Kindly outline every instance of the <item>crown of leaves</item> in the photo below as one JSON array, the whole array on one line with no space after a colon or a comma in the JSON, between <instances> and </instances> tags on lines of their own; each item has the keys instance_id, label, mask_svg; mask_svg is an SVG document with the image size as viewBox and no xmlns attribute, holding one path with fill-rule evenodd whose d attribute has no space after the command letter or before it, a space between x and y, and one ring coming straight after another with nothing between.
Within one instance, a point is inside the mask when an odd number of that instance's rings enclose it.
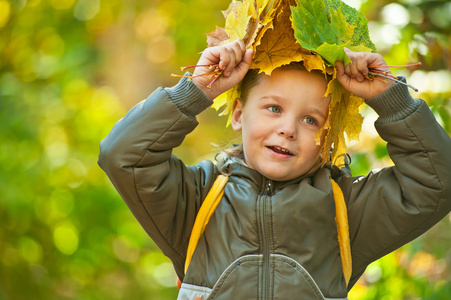
<instances>
[{"instance_id":1,"label":"crown of leaves","mask_svg":"<svg viewBox=\"0 0 451 300\"><path fill-rule=\"evenodd\" d=\"M363 99L352 94L342 87L336 78L335 62L340 59L345 65L350 62L344 50L345 47L354 51L365 52L376 51L374 44L370 41L366 17L357 10L338 0L249 0L237 1L233 0L227 10L223 12L226 20L224 29L216 26L216 30L206 35L208 46L215 46L222 45L237 39L242 39L248 48L254 48L254 57L251 69L257 69L269 75L276 68L294 62L302 61L307 71L318 70L333 77L328 84L327 90L324 96L330 96L329 116L327 122L317 135L318 144L323 130L327 130L322 155L324 163L330 160L336 165L340 167L344 165L344 158L347 152L346 148L345 133L348 140L358 140L363 120L359 112L359 106L363 103ZM219 115L231 115L234 100L238 97L238 85L214 99L213 107L218 110L224 108Z\"/></svg>"}]
</instances>

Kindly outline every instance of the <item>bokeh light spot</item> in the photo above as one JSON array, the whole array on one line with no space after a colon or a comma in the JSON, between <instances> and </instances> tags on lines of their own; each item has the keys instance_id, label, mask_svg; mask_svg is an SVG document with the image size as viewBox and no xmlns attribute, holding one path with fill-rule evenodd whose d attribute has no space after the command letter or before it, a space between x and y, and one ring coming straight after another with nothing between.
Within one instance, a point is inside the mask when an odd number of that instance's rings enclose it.
<instances>
[{"instance_id":1,"label":"bokeh light spot","mask_svg":"<svg viewBox=\"0 0 451 300\"><path fill-rule=\"evenodd\" d=\"M76 229L69 225L60 225L55 228L53 233L54 243L58 250L67 255L72 255L76 251L78 247L79 239Z\"/></svg>"},{"instance_id":2,"label":"bokeh light spot","mask_svg":"<svg viewBox=\"0 0 451 300\"><path fill-rule=\"evenodd\" d=\"M175 52L175 43L170 37L164 36L165 37L160 37L153 40L153 41L149 46L147 51L147 55L146 57L149 62L156 64L161 64L166 63L171 60Z\"/></svg>"},{"instance_id":3,"label":"bokeh light spot","mask_svg":"<svg viewBox=\"0 0 451 300\"><path fill-rule=\"evenodd\" d=\"M155 267L154 272L153 270L153 275L157 282L163 286L169 287L174 285L174 281L175 273L173 265L169 262L164 262Z\"/></svg>"},{"instance_id":4,"label":"bokeh light spot","mask_svg":"<svg viewBox=\"0 0 451 300\"><path fill-rule=\"evenodd\" d=\"M343 0L343 2L352 7L357 9L358 10L360 9L362 2L361 0Z\"/></svg>"},{"instance_id":5,"label":"bokeh light spot","mask_svg":"<svg viewBox=\"0 0 451 300\"><path fill-rule=\"evenodd\" d=\"M100 1L98 0L79 0L75 6L74 9L74 17L81 21L86 21L91 19L95 17L95 15L99 12L100 8Z\"/></svg>"},{"instance_id":6,"label":"bokeh light spot","mask_svg":"<svg viewBox=\"0 0 451 300\"><path fill-rule=\"evenodd\" d=\"M20 241L20 251L22 258L30 264L37 264L41 263L43 254L43 251L41 245L37 243L34 239L27 237L22 237Z\"/></svg>"},{"instance_id":7,"label":"bokeh light spot","mask_svg":"<svg viewBox=\"0 0 451 300\"><path fill-rule=\"evenodd\" d=\"M410 22L410 18L409 14L405 7L399 4L395 3L392 3L385 6L382 11L382 17L385 22L393 25L403 27Z\"/></svg>"},{"instance_id":8,"label":"bokeh light spot","mask_svg":"<svg viewBox=\"0 0 451 300\"><path fill-rule=\"evenodd\" d=\"M128 239L122 236L119 237L113 240L113 250L115 254L116 257L121 260L127 262L134 262L138 260L139 256L139 251L136 246L135 243Z\"/></svg>"},{"instance_id":9,"label":"bokeh light spot","mask_svg":"<svg viewBox=\"0 0 451 300\"><path fill-rule=\"evenodd\" d=\"M9 2L5 1L0 1L0 27L3 27L8 21L10 17L10 10L11 10Z\"/></svg>"},{"instance_id":10,"label":"bokeh light spot","mask_svg":"<svg viewBox=\"0 0 451 300\"><path fill-rule=\"evenodd\" d=\"M166 32L169 23L168 18L159 14L158 10L152 9L147 11L140 14L137 18L135 25L135 30L138 38L144 41L150 41L156 37L161 36Z\"/></svg>"},{"instance_id":11,"label":"bokeh light spot","mask_svg":"<svg viewBox=\"0 0 451 300\"><path fill-rule=\"evenodd\" d=\"M51 2L52 6L56 9L62 10L67 9L72 7L75 1L76 0L51 0Z\"/></svg>"}]
</instances>

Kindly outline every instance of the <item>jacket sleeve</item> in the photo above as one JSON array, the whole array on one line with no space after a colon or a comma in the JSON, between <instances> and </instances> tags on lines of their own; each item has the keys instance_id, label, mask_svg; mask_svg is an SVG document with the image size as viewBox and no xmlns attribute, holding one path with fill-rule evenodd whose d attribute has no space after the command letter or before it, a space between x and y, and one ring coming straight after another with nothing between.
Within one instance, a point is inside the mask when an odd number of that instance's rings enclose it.
<instances>
[{"instance_id":1,"label":"jacket sleeve","mask_svg":"<svg viewBox=\"0 0 451 300\"><path fill-rule=\"evenodd\" d=\"M119 193L142 226L167 257L172 260L179 276L183 275L183 265L186 253L187 244L198 208L211 187L216 176L216 169L212 162L206 161L190 167L185 166L179 159L172 155L172 149L180 145L186 135L197 126L196 115L212 103L199 88L189 81L183 79L174 87L169 89L159 88L145 100L139 103L128 112L125 117L116 123L111 131L100 143L99 165L104 170Z\"/></svg>"},{"instance_id":2,"label":"jacket sleeve","mask_svg":"<svg viewBox=\"0 0 451 300\"><path fill-rule=\"evenodd\" d=\"M348 205L348 209L353 265L353 273L349 289L354 284L370 263L391 252L421 235L449 213L451 209L451 155L451 138L437 122L425 102L411 97L406 87L398 84L376 98L366 101L380 116L374 125L379 134L387 143L387 148L394 166L374 171L364 177L343 176L340 183Z\"/></svg>"}]
</instances>

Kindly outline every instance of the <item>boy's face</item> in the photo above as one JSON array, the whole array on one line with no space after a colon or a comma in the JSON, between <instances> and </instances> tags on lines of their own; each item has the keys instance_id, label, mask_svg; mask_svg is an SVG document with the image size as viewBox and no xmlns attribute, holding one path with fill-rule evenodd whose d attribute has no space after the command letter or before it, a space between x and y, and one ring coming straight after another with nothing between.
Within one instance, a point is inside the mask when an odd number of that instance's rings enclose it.
<instances>
[{"instance_id":1,"label":"boy's face","mask_svg":"<svg viewBox=\"0 0 451 300\"><path fill-rule=\"evenodd\" d=\"M243 147L245 161L249 167L258 171L266 177L273 180L282 181L293 179L304 174L310 170L319 158L321 145L316 145L315 136L326 122L328 114L329 98L323 98L328 83L321 75L300 70L292 69L276 69L271 76L264 76L260 83L251 89L245 105L238 101L233 112L231 121L233 129L237 131L242 130Z\"/></svg>"}]
</instances>

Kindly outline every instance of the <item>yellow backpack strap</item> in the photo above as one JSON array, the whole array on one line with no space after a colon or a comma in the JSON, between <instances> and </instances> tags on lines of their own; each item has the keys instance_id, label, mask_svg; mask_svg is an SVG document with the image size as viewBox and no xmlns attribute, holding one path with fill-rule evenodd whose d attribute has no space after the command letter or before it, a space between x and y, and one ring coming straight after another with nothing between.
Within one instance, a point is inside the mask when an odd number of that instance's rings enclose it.
<instances>
[{"instance_id":1,"label":"yellow backpack strap","mask_svg":"<svg viewBox=\"0 0 451 300\"><path fill-rule=\"evenodd\" d=\"M336 210L336 215L335 219L337 225L338 239L342 264L343 272L347 285L351 277L352 271L352 262L350 242L349 233L349 229L347 209L342 190L336 182L331 177L331 180L334 198Z\"/></svg>"},{"instance_id":2,"label":"yellow backpack strap","mask_svg":"<svg viewBox=\"0 0 451 300\"><path fill-rule=\"evenodd\" d=\"M187 270L194 252L197 246L199 240L204 232L205 228L209 221L211 216L214 212L222 197L224 193L224 187L228 180L228 177L223 175L219 175L216 179L213 185L202 204L197 214L191 234L189 241L185 264L184 272L186 273Z\"/></svg>"}]
</instances>

